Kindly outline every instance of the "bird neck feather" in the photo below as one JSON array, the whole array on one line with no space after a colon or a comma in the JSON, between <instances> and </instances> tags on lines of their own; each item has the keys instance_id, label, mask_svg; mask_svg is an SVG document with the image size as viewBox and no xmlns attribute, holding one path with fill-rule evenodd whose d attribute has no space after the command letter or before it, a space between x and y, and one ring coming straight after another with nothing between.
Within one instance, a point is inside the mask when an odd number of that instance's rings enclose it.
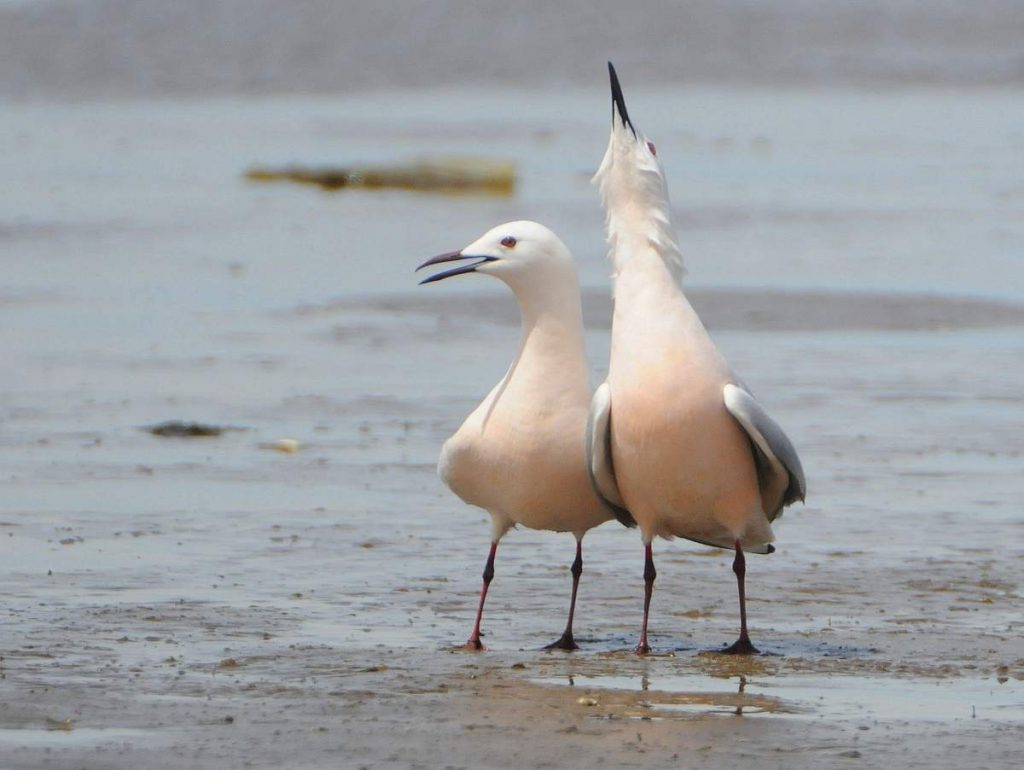
<instances>
[{"instance_id":1,"label":"bird neck feather","mask_svg":"<svg viewBox=\"0 0 1024 770\"><path fill-rule=\"evenodd\" d=\"M613 142L609 147L604 160L593 181L598 186L606 212L606 227L609 255L613 265L613 277L617 275L632 256L651 250L659 256L676 284L680 285L685 271L682 256L671 221L670 205L665 178L657 162L638 158L634 148Z\"/></svg>"}]
</instances>

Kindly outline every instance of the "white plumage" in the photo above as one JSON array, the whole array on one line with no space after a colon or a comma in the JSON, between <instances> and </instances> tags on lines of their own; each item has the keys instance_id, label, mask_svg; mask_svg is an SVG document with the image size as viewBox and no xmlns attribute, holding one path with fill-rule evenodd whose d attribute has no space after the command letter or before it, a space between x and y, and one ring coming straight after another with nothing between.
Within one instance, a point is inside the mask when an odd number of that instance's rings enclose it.
<instances>
[{"instance_id":1,"label":"white plumage","mask_svg":"<svg viewBox=\"0 0 1024 770\"><path fill-rule=\"evenodd\" d=\"M591 425L607 424L606 432L592 431L588 461L597 492L616 509L626 509L639 526L646 551L644 621L638 651L647 652L647 614L655 574L651 546L654 537L679 537L736 550L735 570L739 581L741 608L741 637L731 652L754 652L746 631L743 578L745 567L743 549L769 553L774 536L770 524L784 506L804 496L805 486L799 458L783 432L747 392L715 346L681 288L682 260L672 227L665 178L654 147L630 122L614 70L611 66L614 117L608 149L595 178L607 212L607 229L614 274L614 305L609 373L592 406Z\"/></svg>"},{"instance_id":2,"label":"white plumage","mask_svg":"<svg viewBox=\"0 0 1024 770\"><path fill-rule=\"evenodd\" d=\"M519 351L505 375L442 448L438 471L444 483L465 502L488 510L492 523L492 545L485 572L476 624L466 646L481 650L480 623L498 542L513 525L575 534L578 552L572 568L573 585L568 622L561 638L552 647L575 649L572 626L578 580L582 569L582 538L586 531L612 518L592 490L587 475L584 434L591 395L589 365L586 358L579 286L571 252L554 233L538 223L521 221L498 226L462 250L438 256L420 266L463 260L463 265L428 278L424 283L472 271L503 279L515 295L523 319Z\"/></svg>"}]
</instances>

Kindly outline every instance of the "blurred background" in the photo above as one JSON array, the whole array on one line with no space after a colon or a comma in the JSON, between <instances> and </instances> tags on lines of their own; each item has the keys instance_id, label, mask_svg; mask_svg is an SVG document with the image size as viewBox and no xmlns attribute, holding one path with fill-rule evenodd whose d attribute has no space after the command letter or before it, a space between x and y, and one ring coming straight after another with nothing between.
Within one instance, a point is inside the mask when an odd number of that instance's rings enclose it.
<instances>
[{"instance_id":1,"label":"blurred background","mask_svg":"<svg viewBox=\"0 0 1024 770\"><path fill-rule=\"evenodd\" d=\"M900 288L1020 297L1024 151L1022 108L1024 13L1017 2L752 0L618 3L393 2L373 4L304 0L286 4L265 0L3 0L0 4L0 90L6 174L0 234L9 253L30 253L73 231L80 261L66 272L91 274L117 262L126 242L110 249L109 239L142 238L162 256L147 263L291 266L268 287L281 303L337 291L411 287L403 268L427 253L460 245L496 220L536 217L562 234L579 256L585 285L603 285L601 215L587 180L602 155L608 111L604 61L615 61L642 129L662 146L694 284ZM438 199L397 194L319 196L308 190L265 190L238 181L250 165L370 165L452 154L485 156L517 163L519 187L512 200Z\"/></svg>"},{"instance_id":2,"label":"blurred background","mask_svg":"<svg viewBox=\"0 0 1024 770\"><path fill-rule=\"evenodd\" d=\"M26 98L45 94L74 97L307 93L347 93L396 88L495 85L555 88L594 85L593 59L611 58L640 82L656 85L709 83L891 86L897 84L1020 85L1024 73L1020 41L1024 28L1020 4L1011 0L888 0L727 0L645 1L627 6L610 0L512 3L396 0L372 5L326 0L297 0L286 5L270 0L81 0L2 0L3 93Z\"/></svg>"},{"instance_id":3,"label":"blurred background","mask_svg":"<svg viewBox=\"0 0 1024 770\"><path fill-rule=\"evenodd\" d=\"M590 178L605 150L610 113L606 60L616 63L633 122L656 143L667 173L692 296L720 347L801 449L809 481L808 507L786 512L777 556L751 565L752 620L768 648L815 659L827 627L887 665L929 640L932 660L983 667L1008 657L1006 639L975 651L976 637L1017 627L1024 366L1024 8L1018 0L748 0L511 2L267 0L0 0L0 591L9 597L8 684L68 683L23 650L41 644L85 679L107 682L104 666L141 666L140 692L176 688L146 667L169 656L201 667L226 655L221 622L232 625L234 655L309 643L352 649L380 644L435 648L463 639L471 621L488 532L483 512L466 509L434 476L439 446L503 373L517 348L517 312L505 287L477 275L417 289L413 267L434 254L460 248L500 221L533 218L556 230L575 253L584 288L595 382L606 367L609 304L602 212ZM562 621L571 539L520 531L507 537L489 605L494 643L534 647ZM486 194L321 187L247 179L250 168L403 169L418 160L457 157L513 165L514 187ZM596 649L624 649L633 638L640 576L637 538L606 525L593 534L578 632ZM693 547L678 543L658 582L679 604L655 634L697 645L734 637L734 586L726 558L682 560ZM166 438L139 429L175 418L225 428L219 437ZM949 615L949 590L986 598L984 612ZM162 625L152 607L174 604L173 621ZM282 437L296 440L292 454L272 451ZM921 562L928 561L933 583L921 587ZM885 624L906 614L913 628ZM795 584L809 592L789 603Z\"/></svg>"}]
</instances>

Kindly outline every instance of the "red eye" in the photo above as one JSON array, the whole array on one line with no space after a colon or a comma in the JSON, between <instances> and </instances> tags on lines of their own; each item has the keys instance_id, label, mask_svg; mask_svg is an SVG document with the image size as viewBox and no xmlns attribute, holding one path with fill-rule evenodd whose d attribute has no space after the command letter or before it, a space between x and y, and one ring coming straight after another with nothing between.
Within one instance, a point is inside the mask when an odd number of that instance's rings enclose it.
<instances>
[{"instance_id":1,"label":"red eye","mask_svg":"<svg viewBox=\"0 0 1024 770\"><path fill-rule=\"evenodd\" d=\"M505 236L501 241L502 245L507 248L513 248L517 245L517 239L511 236Z\"/></svg>"},{"instance_id":2,"label":"red eye","mask_svg":"<svg viewBox=\"0 0 1024 770\"><path fill-rule=\"evenodd\" d=\"M650 151L652 155L656 156L657 154L655 146L653 143L648 141L647 146Z\"/></svg>"}]
</instances>

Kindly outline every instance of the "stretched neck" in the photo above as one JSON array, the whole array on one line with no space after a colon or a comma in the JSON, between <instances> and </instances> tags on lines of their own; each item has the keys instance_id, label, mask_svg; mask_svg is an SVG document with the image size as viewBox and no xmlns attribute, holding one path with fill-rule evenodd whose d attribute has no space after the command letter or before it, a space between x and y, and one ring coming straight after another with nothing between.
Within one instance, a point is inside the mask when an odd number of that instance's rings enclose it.
<instances>
[{"instance_id":1,"label":"stretched neck","mask_svg":"<svg viewBox=\"0 0 1024 770\"><path fill-rule=\"evenodd\" d=\"M636 251L623 263L614 280L614 303L612 333L614 351L617 339L625 343L637 335L650 339L653 335L664 334L673 339L679 338L680 334L690 332L702 335L706 334L703 324L686 297L676 277L656 249L648 247Z\"/></svg>"},{"instance_id":2,"label":"stretched neck","mask_svg":"<svg viewBox=\"0 0 1024 770\"><path fill-rule=\"evenodd\" d=\"M635 240L634 247L618 249L629 254L616 263L616 269L613 287L616 307L622 303L646 302L654 297L673 298L683 296L683 291L676 274L664 260L659 250L650 244Z\"/></svg>"},{"instance_id":3,"label":"stretched neck","mask_svg":"<svg viewBox=\"0 0 1024 770\"><path fill-rule=\"evenodd\" d=\"M619 275L630 261L653 254L660 260L675 284L680 285L684 271L681 254L666 210L658 206L641 206L630 200L623 204L607 204L607 231L614 273Z\"/></svg>"},{"instance_id":4,"label":"stretched neck","mask_svg":"<svg viewBox=\"0 0 1024 770\"><path fill-rule=\"evenodd\" d=\"M652 250L662 261L675 283L680 284L685 271L682 256L671 221L671 210L666 182L662 169L652 155L644 155L638 148L635 138L627 137L625 127L614 130L603 162L593 180L599 188L606 213L606 228L614 274L619 274L630 260Z\"/></svg>"},{"instance_id":5,"label":"stretched neck","mask_svg":"<svg viewBox=\"0 0 1024 770\"><path fill-rule=\"evenodd\" d=\"M586 356L579 284L574 270L567 270L551 276L537 276L527 285L512 285L521 313L521 337L519 351L505 379L520 377L534 380L537 387L560 388L567 391L579 387L589 389L589 366Z\"/></svg>"}]
</instances>

